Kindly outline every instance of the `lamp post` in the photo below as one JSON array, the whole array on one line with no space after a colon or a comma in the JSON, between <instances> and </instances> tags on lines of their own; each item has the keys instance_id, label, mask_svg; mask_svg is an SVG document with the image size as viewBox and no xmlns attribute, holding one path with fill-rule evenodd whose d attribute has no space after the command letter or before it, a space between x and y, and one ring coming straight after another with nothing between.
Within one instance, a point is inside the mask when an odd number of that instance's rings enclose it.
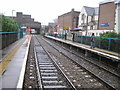
<instances>
[{"instance_id":1,"label":"lamp post","mask_svg":"<svg viewBox=\"0 0 120 90\"><path fill-rule=\"evenodd\" d=\"M16 10L12 10L12 20L13 18L13 12Z\"/></svg>"}]
</instances>

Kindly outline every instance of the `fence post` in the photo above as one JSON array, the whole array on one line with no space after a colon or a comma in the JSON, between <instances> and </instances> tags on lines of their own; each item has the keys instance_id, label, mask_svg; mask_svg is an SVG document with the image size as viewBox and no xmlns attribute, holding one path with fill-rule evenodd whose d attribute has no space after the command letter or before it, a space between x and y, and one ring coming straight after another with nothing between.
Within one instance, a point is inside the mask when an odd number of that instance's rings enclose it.
<instances>
[{"instance_id":1,"label":"fence post","mask_svg":"<svg viewBox=\"0 0 120 90\"><path fill-rule=\"evenodd\" d=\"M108 49L110 52L110 46L111 40L109 38L108 45Z\"/></svg>"},{"instance_id":2,"label":"fence post","mask_svg":"<svg viewBox=\"0 0 120 90\"><path fill-rule=\"evenodd\" d=\"M83 39L82 41L83 37L82 35L81 38L81 45L82 43Z\"/></svg>"},{"instance_id":3,"label":"fence post","mask_svg":"<svg viewBox=\"0 0 120 90\"><path fill-rule=\"evenodd\" d=\"M8 46L10 43L10 35L8 33Z\"/></svg>"},{"instance_id":4,"label":"fence post","mask_svg":"<svg viewBox=\"0 0 120 90\"><path fill-rule=\"evenodd\" d=\"M6 46L6 32L5 34L5 48Z\"/></svg>"},{"instance_id":5,"label":"fence post","mask_svg":"<svg viewBox=\"0 0 120 90\"><path fill-rule=\"evenodd\" d=\"M101 43L101 38L99 38L99 45L98 43L99 47L100 49L101 47L100 48L101 44L100 46Z\"/></svg>"},{"instance_id":6,"label":"fence post","mask_svg":"<svg viewBox=\"0 0 120 90\"><path fill-rule=\"evenodd\" d=\"M2 50L2 34L0 34L0 50Z\"/></svg>"}]
</instances>

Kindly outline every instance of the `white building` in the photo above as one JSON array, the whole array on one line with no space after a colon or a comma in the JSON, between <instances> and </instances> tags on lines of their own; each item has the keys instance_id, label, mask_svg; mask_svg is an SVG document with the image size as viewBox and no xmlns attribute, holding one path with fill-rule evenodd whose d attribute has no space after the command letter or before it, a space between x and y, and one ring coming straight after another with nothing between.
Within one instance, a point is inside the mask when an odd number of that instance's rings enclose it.
<instances>
[{"instance_id":1,"label":"white building","mask_svg":"<svg viewBox=\"0 0 120 90\"><path fill-rule=\"evenodd\" d=\"M80 15L79 16L79 28L86 31L86 36L88 31L89 30L96 30L97 29L98 21L98 16L99 8L97 7L90 7L84 6L81 11Z\"/></svg>"},{"instance_id":2,"label":"white building","mask_svg":"<svg viewBox=\"0 0 120 90\"><path fill-rule=\"evenodd\" d=\"M87 35L90 36L91 36L93 32L95 36L100 36L100 34L107 32L113 32L113 30L88 30ZM85 32L82 32L82 35L85 35Z\"/></svg>"},{"instance_id":3,"label":"white building","mask_svg":"<svg viewBox=\"0 0 120 90\"><path fill-rule=\"evenodd\" d=\"M104 10L105 12L107 5L111 2L112 2L116 5L114 11L115 9L114 15L115 16L111 18L116 21L113 21L114 23L110 25L114 25L113 29L106 29L106 28L98 30L99 29L99 25L98 24L100 20L97 19L100 19L100 15L101 15L100 11L101 9L100 7L98 8L89 7L85 6L83 7L79 16L79 29L84 30L80 32L82 33L80 34L89 36L93 33L96 35L94 36L98 36L102 33L106 32L110 32L114 31L118 33L120 33L120 0L105 0L99 3L100 5L103 4L105 5L102 7L103 12ZM107 10L106 13L102 13L105 17L101 18L104 19L106 16L104 15L107 15ZM111 21L108 19L111 17L106 18L109 20L107 21ZM112 12L111 12L112 14L114 13ZM112 5L111 7L113 7Z\"/></svg>"},{"instance_id":4,"label":"white building","mask_svg":"<svg viewBox=\"0 0 120 90\"><path fill-rule=\"evenodd\" d=\"M116 23L115 27L115 31L118 33L120 33L120 0L116 0L115 4L116 2L116 8L117 6L116 10L116 14L115 17L116 15L115 19L115 23Z\"/></svg>"}]
</instances>

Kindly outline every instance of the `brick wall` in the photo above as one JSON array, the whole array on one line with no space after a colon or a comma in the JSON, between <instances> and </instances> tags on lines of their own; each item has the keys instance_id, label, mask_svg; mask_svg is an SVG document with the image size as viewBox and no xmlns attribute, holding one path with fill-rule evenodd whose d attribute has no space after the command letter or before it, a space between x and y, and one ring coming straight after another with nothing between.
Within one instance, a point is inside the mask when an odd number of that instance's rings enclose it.
<instances>
[{"instance_id":1,"label":"brick wall","mask_svg":"<svg viewBox=\"0 0 120 90\"><path fill-rule=\"evenodd\" d=\"M110 2L108 3L100 4L100 8L99 11L100 9L99 14L98 28L99 29L104 30L102 29L113 30L115 26L115 14L116 4L115 6L114 2ZM108 23L109 25L109 27L101 27L100 24L102 23Z\"/></svg>"}]
</instances>

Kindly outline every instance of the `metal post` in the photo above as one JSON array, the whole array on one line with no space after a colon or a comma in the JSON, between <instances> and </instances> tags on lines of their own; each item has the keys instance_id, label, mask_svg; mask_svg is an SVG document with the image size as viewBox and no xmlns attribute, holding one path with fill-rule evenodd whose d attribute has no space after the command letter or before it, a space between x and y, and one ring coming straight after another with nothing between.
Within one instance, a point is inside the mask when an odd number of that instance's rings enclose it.
<instances>
[{"instance_id":1,"label":"metal post","mask_svg":"<svg viewBox=\"0 0 120 90\"><path fill-rule=\"evenodd\" d=\"M109 38L108 47L109 52L110 50L110 46L111 40Z\"/></svg>"},{"instance_id":2,"label":"metal post","mask_svg":"<svg viewBox=\"0 0 120 90\"><path fill-rule=\"evenodd\" d=\"M16 10L12 10L12 20L13 18L13 12Z\"/></svg>"},{"instance_id":3,"label":"metal post","mask_svg":"<svg viewBox=\"0 0 120 90\"><path fill-rule=\"evenodd\" d=\"M81 45L82 43L83 39L82 41L83 37L81 35Z\"/></svg>"},{"instance_id":4,"label":"metal post","mask_svg":"<svg viewBox=\"0 0 120 90\"><path fill-rule=\"evenodd\" d=\"M100 45L101 47L100 43L101 45L101 38L99 38L99 48L101 48Z\"/></svg>"},{"instance_id":5,"label":"metal post","mask_svg":"<svg viewBox=\"0 0 120 90\"><path fill-rule=\"evenodd\" d=\"M5 34L5 38L4 36L5 40L5 46L4 49L6 46L6 32Z\"/></svg>"}]
</instances>

